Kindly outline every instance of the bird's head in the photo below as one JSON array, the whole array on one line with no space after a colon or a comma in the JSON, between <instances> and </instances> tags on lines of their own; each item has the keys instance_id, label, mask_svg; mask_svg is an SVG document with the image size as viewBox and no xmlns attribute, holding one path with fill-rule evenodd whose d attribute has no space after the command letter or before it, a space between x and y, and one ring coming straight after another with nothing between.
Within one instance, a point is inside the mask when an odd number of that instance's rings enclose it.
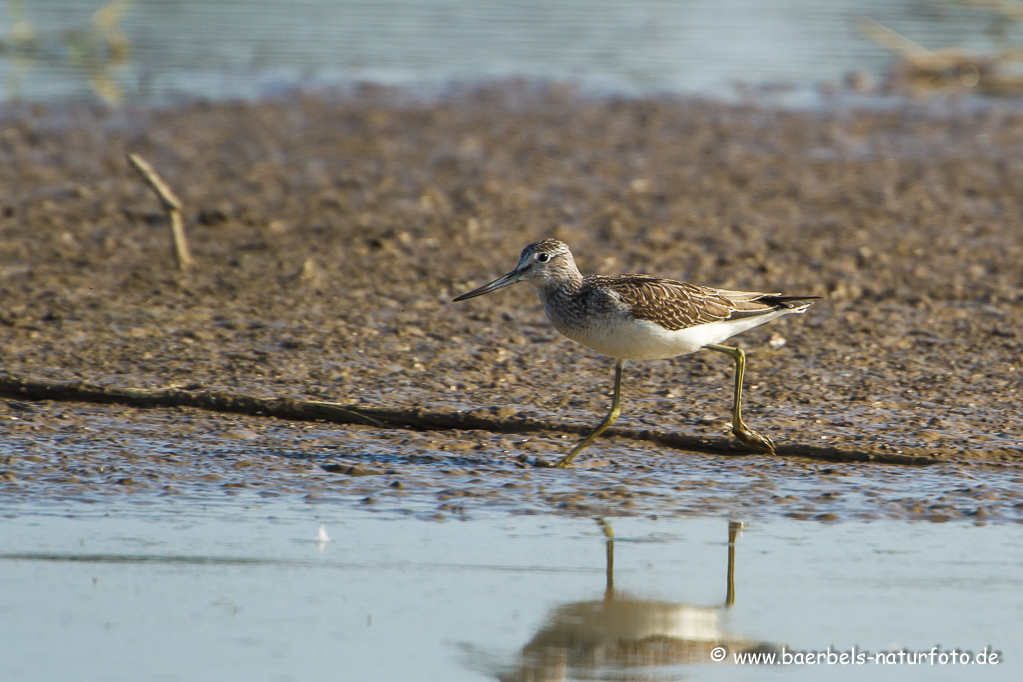
<instances>
[{"instance_id":1,"label":"bird's head","mask_svg":"<svg viewBox=\"0 0 1023 682\"><path fill-rule=\"evenodd\" d=\"M577 273L573 257L567 245L557 239L544 239L530 244L524 248L520 255L519 261L515 269L503 276L479 288L457 297L453 301L460 301L476 297L510 285L520 281L527 281L542 289L554 286Z\"/></svg>"}]
</instances>

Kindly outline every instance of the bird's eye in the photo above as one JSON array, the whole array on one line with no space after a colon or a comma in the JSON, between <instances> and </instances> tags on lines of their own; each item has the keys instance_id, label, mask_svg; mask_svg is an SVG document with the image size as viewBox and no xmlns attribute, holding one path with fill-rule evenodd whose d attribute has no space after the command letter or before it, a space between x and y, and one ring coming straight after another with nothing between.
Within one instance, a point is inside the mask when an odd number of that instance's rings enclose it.
<instances>
[{"instance_id":1,"label":"bird's eye","mask_svg":"<svg viewBox=\"0 0 1023 682\"><path fill-rule=\"evenodd\" d=\"M550 259L550 255L546 253L541 253L537 255L536 260L541 263L547 263Z\"/></svg>"}]
</instances>

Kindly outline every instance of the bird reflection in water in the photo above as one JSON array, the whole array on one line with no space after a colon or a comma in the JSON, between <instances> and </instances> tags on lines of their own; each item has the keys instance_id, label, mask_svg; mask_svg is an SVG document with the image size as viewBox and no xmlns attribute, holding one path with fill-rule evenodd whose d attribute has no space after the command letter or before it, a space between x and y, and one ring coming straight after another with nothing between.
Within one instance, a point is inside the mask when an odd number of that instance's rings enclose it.
<instances>
[{"instance_id":1,"label":"bird reflection in water","mask_svg":"<svg viewBox=\"0 0 1023 682\"><path fill-rule=\"evenodd\" d=\"M610 525L598 519L606 537L606 588L602 599L564 604L550 614L545 624L523 648L514 665L501 665L492 659L486 665L477 654L474 669L486 668L486 672L502 682L552 682L562 680L669 680L686 678L692 673L670 670L670 666L714 662L711 653L716 647L724 647L727 653L723 662L730 662L734 653L777 651L780 647L734 635L721 629L719 622L722 611L735 604L734 578L736 539L742 526L740 522L729 522L726 594L724 604L710 607L634 598L614 588L614 536Z\"/></svg>"}]
</instances>

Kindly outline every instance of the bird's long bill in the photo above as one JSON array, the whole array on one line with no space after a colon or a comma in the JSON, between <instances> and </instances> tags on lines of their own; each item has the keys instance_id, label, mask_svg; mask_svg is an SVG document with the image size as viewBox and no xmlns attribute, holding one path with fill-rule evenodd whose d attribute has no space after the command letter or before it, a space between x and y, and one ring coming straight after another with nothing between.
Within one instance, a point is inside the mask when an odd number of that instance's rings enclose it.
<instances>
[{"instance_id":1,"label":"bird's long bill","mask_svg":"<svg viewBox=\"0 0 1023 682\"><path fill-rule=\"evenodd\" d=\"M517 269L485 285L467 293L461 295L453 299L454 302L465 300L477 297L507 286L516 283L524 273Z\"/></svg>"}]
</instances>

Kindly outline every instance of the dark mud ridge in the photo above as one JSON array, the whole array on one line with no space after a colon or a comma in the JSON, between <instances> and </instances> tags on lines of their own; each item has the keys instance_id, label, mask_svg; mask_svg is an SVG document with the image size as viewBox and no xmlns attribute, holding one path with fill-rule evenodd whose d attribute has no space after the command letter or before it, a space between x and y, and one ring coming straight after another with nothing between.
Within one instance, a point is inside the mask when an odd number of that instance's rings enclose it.
<instances>
[{"instance_id":1,"label":"dark mud ridge","mask_svg":"<svg viewBox=\"0 0 1023 682\"><path fill-rule=\"evenodd\" d=\"M798 113L670 99L589 99L555 87L502 84L427 102L373 88L343 97L312 95L255 103L193 104L157 111L9 108L0 115L0 341L11 417L23 413L24 386L65 385L51 400L76 399L71 384L100 393L128 387L164 396L162 405L214 409L218 395L268 401L254 411L291 419L305 418L268 409L329 404L365 420L332 427L343 442L357 443L377 426L493 430L493 437L453 433L494 462L558 456L573 436L530 450L559 432L577 434L597 422L607 407L613 363L555 334L527 284L458 305L449 299L511 269L524 243L550 235L570 243L583 272L646 272L726 288L821 295L807 315L784 318L735 338L748 352L745 418L790 456L1014 470L1023 460L1023 422L1018 416L1023 328L1023 115L1009 106L907 105L902 110ZM705 354L628 365L619 429L584 454L593 461L630 462L633 446L648 458L668 445L690 451L738 454L744 450L727 437L732 375L727 358ZM195 267L178 273L161 204L127 164L130 151L143 155L180 197ZM371 452L335 451L355 466L415 458L422 435L384 429ZM18 486L22 427L3 416L11 462L0 461L0 486ZM130 435L132 410L115 409L107 429ZM37 438L43 460L61 449ZM38 418L75 409L33 408ZM526 446L508 436L544 433Z\"/></svg>"},{"instance_id":2,"label":"dark mud ridge","mask_svg":"<svg viewBox=\"0 0 1023 682\"><path fill-rule=\"evenodd\" d=\"M282 398L263 398L228 392L202 390L198 385L186 388L148 389L101 386L80 382L37 381L9 375L0 375L0 394L20 398L123 405L138 407L191 407L219 412L306 421L369 425L381 428L410 428L420 430L478 430L500 433L523 434L560 431L585 435L593 429L592 425L562 423L522 415L510 408L488 408L462 411L449 408L374 406ZM942 459L924 454L880 452L874 453L852 449L796 443L777 446L775 455L827 461L922 465L938 463ZM611 427L603 432L605 437L617 437L649 442L694 452L730 455L749 455L756 451L732 439L688 436L677 432ZM554 466L549 460L541 459L533 463L539 466Z\"/></svg>"}]
</instances>

